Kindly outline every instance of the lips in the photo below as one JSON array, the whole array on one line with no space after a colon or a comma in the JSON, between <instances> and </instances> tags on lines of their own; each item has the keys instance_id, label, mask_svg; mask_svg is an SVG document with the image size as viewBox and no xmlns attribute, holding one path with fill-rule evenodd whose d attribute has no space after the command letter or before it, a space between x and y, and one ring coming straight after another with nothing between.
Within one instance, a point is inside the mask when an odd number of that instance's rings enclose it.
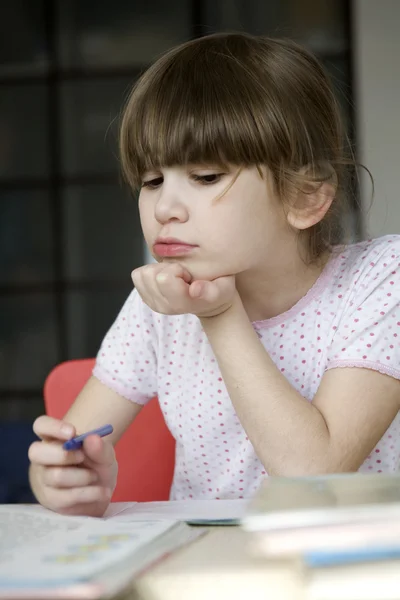
<instances>
[{"instance_id":1,"label":"lips","mask_svg":"<svg viewBox=\"0 0 400 600\"><path fill-rule=\"evenodd\" d=\"M155 240L155 244L177 244L188 245L190 246L191 244L177 238L171 237L159 237Z\"/></svg>"},{"instance_id":2,"label":"lips","mask_svg":"<svg viewBox=\"0 0 400 600\"><path fill-rule=\"evenodd\" d=\"M184 256L193 252L197 246L185 242L176 238L168 237L170 238L163 238L159 237L155 242L153 248L155 254L161 257L171 257Z\"/></svg>"}]
</instances>

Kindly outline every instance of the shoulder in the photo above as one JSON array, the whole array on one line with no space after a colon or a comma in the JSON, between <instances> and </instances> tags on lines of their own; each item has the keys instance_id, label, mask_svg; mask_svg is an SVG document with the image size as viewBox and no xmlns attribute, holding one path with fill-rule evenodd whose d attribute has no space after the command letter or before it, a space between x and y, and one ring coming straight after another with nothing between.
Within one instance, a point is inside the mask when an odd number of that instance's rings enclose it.
<instances>
[{"instance_id":1,"label":"shoulder","mask_svg":"<svg viewBox=\"0 0 400 600\"><path fill-rule=\"evenodd\" d=\"M358 267L361 271L365 273L373 269L384 267L386 262L388 264L400 259L400 235L389 235L367 240L341 247L335 247L333 253L340 263L348 269Z\"/></svg>"},{"instance_id":2,"label":"shoulder","mask_svg":"<svg viewBox=\"0 0 400 600\"><path fill-rule=\"evenodd\" d=\"M390 235L368 240L340 248L334 248L335 278L336 282L341 282L339 286L355 293L359 296L366 296L373 290L383 285L397 287L400 283L400 235Z\"/></svg>"},{"instance_id":3,"label":"shoulder","mask_svg":"<svg viewBox=\"0 0 400 600\"><path fill-rule=\"evenodd\" d=\"M386 236L374 240L370 240L347 247L337 258L340 262L335 272L336 282L346 282L340 294L342 299L334 306L334 336L328 351L327 360L328 368L339 366L358 366L374 369L400 379L399 363L400 357L400 347L398 340L400 321L400 236Z\"/></svg>"}]
</instances>

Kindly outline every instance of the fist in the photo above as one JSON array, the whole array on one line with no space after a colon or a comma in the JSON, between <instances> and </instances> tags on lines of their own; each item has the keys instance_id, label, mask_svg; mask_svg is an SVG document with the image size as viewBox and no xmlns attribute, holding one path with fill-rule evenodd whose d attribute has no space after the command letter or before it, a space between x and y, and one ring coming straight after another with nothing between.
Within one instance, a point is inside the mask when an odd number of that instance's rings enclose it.
<instances>
[{"instance_id":1,"label":"fist","mask_svg":"<svg viewBox=\"0 0 400 600\"><path fill-rule=\"evenodd\" d=\"M132 272L132 281L142 299L153 311L163 314L174 315L191 313L201 318L216 316L226 311L232 306L236 291L234 276L226 276L218 278L212 281L194 280L188 270L178 263L171 264L151 264L140 267Z\"/></svg>"}]
</instances>

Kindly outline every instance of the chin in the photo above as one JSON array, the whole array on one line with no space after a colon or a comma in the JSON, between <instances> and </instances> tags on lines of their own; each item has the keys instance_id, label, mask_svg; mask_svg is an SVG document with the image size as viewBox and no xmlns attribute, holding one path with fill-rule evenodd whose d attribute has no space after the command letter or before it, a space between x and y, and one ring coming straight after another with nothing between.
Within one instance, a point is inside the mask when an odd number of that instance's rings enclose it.
<instances>
[{"instance_id":1,"label":"chin","mask_svg":"<svg viewBox=\"0 0 400 600\"><path fill-rule=\"evenodd\" d=\"M212 281L221 277L227 276L233 273L227 269L219 268L216 266L211 267L203 266L205 267L199 266L191 268L190 265L185 265L188 270L191 274L194 280Z\"/></svg>"},{"instance_id":2,"label":"chin","mask_svg":"<svg viewBox=\"0 0 400 600\"><path fill-rule=\"evenodd\" d=\"M228 266L228 265L225 266L221 264L215 264L215 261L210 261L211 264L206 264L200 261L191 259L190 257L165 257L167 258L154 257L158 263L171 264L178 263L188 270L194 280L212 281L218 278L234 274L236 273L232 269L232 265Z\"/></svg>"}]
</instances>

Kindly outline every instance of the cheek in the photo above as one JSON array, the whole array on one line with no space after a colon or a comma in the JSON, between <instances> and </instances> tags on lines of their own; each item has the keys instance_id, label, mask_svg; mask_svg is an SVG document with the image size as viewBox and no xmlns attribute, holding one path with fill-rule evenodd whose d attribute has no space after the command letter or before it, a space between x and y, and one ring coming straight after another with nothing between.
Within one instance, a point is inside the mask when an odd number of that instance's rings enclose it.
<instances>
[{"instance_id":1,"label":"cheek","mask_svg":"<svg viewBox=\"0 0 400 600\"><path fill-rule=\"evenodd\" d=\"M139 211L140 221L143 233L146 240L150 236L152 231L154 228L155 219L154 221L154 212L151 206L143 204L139 204Z\"/></svg>"},{"instance_id":2,"label":"cheek","mask_svg":"<svg viewBox=\"0 0 400 600\"><path fill-rule=\"evenodd\" d=\"M244 251L255 244L259 243L264 234L265 228L265 219L251 210L251 207L233 206L231 210L222 215L220 219L215 219L211 226L213 239L215 243L215 248L222 252L228 249L233 255L243 254Z\"/></svg>"}]
</instances>

